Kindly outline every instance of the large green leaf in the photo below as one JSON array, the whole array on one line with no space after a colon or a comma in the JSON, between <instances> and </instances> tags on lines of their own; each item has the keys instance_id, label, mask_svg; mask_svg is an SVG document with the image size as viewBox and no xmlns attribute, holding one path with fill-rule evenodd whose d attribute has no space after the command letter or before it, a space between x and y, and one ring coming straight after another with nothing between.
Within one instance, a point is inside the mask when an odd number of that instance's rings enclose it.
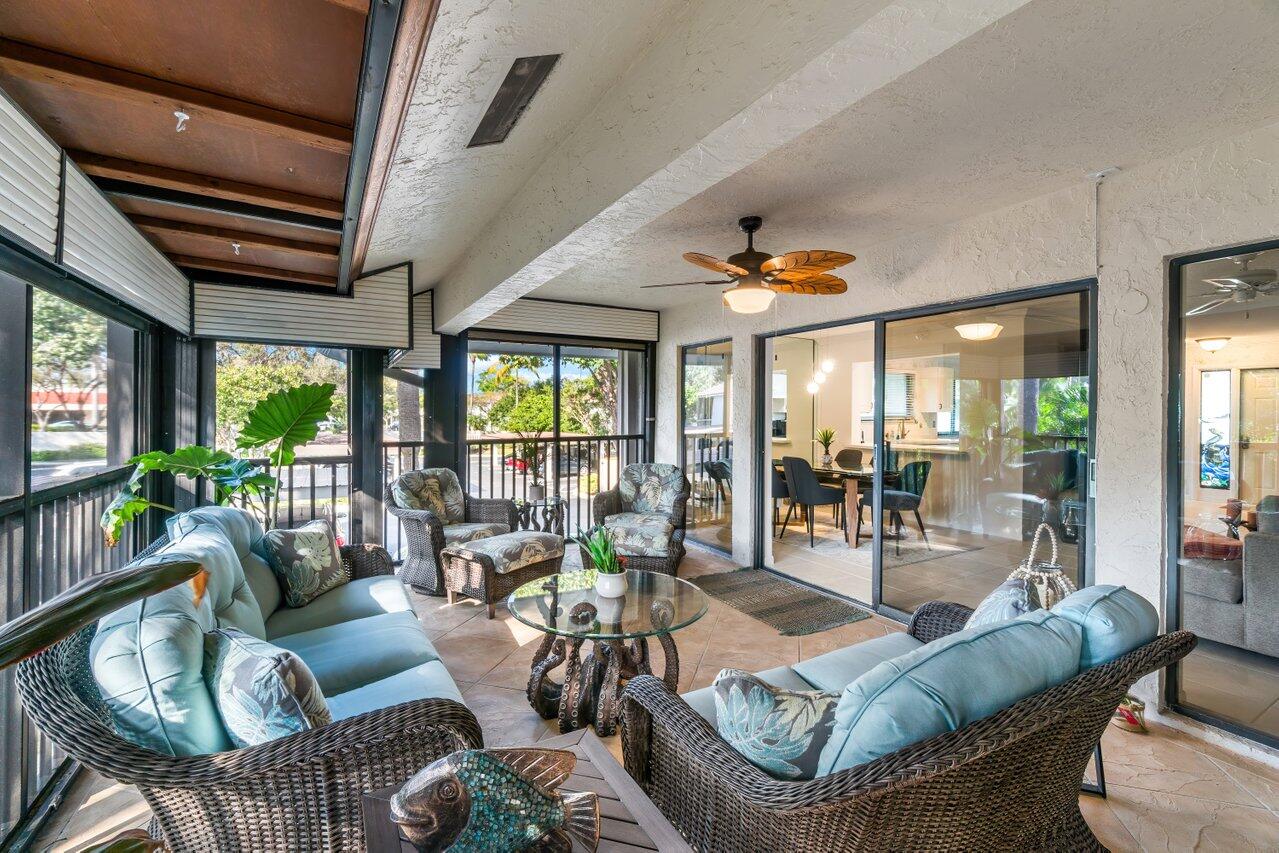
<instances>
[{"instance_id":1,"label":"large green leaf","mask_svg":"<svg viewBox=\"0 0 1279 853\"><path fill-rule=\"evenodd\" d=\"M182 561L133 567L93 575L39 606L0 627L0 670L43 650L94 621L135 601L194 579L204 571L197 562ZM193 593L199 598L203 585L197 581Z\"/></svg>"},{"instance_id":2,"label":"large green leaf","mask_svg":"<svg viewBox=\"0 0 1279 853\"><path fill-rule=\"evenodd\" d=\"M100 526L104 532L106 544L113 548L118 542L126 524L134 520L145 511L152 507L168 508L150 501L136 491L137 485L131 481L105 509L100 519Z\"/></svg>"},{"instance_id":3,"label":"large green leaf","mask_svg":"<svg viewBox=\"0 0 1279 853\"><path fill-rule=\"evenodd\" d=\"M255 497L263 497L273 492L277 486L277 479L258 466L246 460L234 459L223 464L211 468L209 474L216 487L218 502L225 504L236 494L246 493Z\"/></svg>"},{"instance_id":4,"label":"large green leaf","mask_svg":"<svg viewBox=\"0 0 1279 853\"><path fill-rule=\"evenodd\" d=\"M200 445L190 445L178 449L171 453L163 451L154 451L136 456L129 462L144 469L143 474L153 471L161 471L194 479L201 476L211 476L211 469L234 461L234 457L224 451L216 450ZM140 479L135 471L134 479Z\"/></svg>"},{"instance_id":5,"label":"large green leaf","mask_svg":"<svg viewBox=\"0 0 1279 853\"><path fill-rule=\"evenodd\" d=\"M238 447L248 449L275 444L269 455L272 465L289 465L294 461L296 448L311 441L318 435L318 424L328 416L336 387L332 382L302 385L268 395L249 412L237 440Z\"/></svg>"}]
</instances>

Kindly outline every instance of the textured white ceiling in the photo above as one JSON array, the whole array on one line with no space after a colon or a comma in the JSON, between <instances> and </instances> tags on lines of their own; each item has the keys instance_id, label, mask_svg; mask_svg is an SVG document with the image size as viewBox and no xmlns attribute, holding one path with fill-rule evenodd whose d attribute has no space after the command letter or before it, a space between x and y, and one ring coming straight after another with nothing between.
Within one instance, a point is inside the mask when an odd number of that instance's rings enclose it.
<instances>
[{"instance_id":1,"label":"textured white ceiling","mask_svg":"<svg viewBox=\"0 0 1279 853\"><path fill-rule=\"evenodd\" d=\"M714 287L640 290L642 284L702 278L698 269L680 260L681 252L692 249L724 257L745 245L735 219L747 213L766 217L756 245L769 252L821 247L849 251L1082 181L1088 172L1110 165L1128 166L1279 119L1279 4L1242 0L1096 2L1092 0L1035 0L613 245L598 247L598 259L578 265L540 288L536 295L648 307L667 307L703 299L710 308L718 302ZM856 263L841 272L856 288Z\"/></svg>"},{"instance_id":2,"label":"textured white ceiling","mask_svg":"<svg viewBox=\"0 0 1279 853\"><path fill-rule=\"evenodd\" d=\"M640 2L598 2L587 0L442 0L390 175L365 266L370 270L413 258L418 287L438 281L461 256L484 225L497 214L547 154L573 128L661 31L663 19L687 0L644 0ZM465 147L513 61L520 56L564 54L505 143L471 149Z\"/></svg>"}]
</instances>

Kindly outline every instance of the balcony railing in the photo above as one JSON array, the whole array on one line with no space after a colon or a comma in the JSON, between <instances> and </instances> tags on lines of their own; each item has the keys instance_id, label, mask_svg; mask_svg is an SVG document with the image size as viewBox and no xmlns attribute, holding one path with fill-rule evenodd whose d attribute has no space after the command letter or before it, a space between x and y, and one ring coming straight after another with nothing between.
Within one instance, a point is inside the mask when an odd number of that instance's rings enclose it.
<instances>
[{"instance_id":1,"label":"balcony railing","mask_svg":"<svg viewBox=\"0 0 1279 853\"><path fill-rule=\"evenodd\" d=\"M342 543L350 542L350 477L352 457L348 455L313 456L301 456L291 465L284 467L279 473L281 487L275 525L287 528L298 526L317 518L329 520ZM268 468L267 459L253 459L255 464ZM247 501L241 500L238 505L247 507Z\"/></svg>"}]
</instances>

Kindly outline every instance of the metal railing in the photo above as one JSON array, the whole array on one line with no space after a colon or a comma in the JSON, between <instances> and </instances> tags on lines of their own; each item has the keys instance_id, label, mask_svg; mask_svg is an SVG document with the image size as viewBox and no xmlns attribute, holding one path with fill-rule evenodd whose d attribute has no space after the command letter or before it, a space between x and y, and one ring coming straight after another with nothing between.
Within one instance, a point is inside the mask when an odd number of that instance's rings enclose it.
<instances>
[{"instance_id":1,"label":"metal railing","mask_svg":"<svg viewBox=\"0 0 1279 853\"><path fill-rule=\"evenodd\" d=\"M39 605L87 577L122 567L136 554L135 535L127 535L116 548L107 548L98 524L100 516L130 476L131 468L123 467L67 482L53 484L32 491L29 502L20 497L0 502L0 565L4 573L5 622ZM19 706L13 668L0 674L0 788L4 793L3 830L7 831L29 806L65 760L65 755L32 727Z\"/></svg>"},{"instance_id":2,"label":"metal railing","mask_svg":"<svg viewBox=\"0 0 1279 853\"><path fill-rule=\"evenodd\" d=\"M352 457L348 454L331 456L297 457L294 463L279 470L280 492L275 522L278 527L292 528L317 518L323 518L330 521L341 543L350 543L350 490ZM252 462L271 472L266 459L253 459ZM248 500L236 501L239 506L249 508Z\"/></svg>"}]
</instances>

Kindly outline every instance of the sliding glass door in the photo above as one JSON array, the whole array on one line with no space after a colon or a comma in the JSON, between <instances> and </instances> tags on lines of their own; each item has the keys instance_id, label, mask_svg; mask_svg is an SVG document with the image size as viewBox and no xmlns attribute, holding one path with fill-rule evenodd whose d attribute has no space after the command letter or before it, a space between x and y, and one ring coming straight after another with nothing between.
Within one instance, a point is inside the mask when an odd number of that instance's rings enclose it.
<instances>
[{"instance_id":1,"label":"sliding glass door","mask_svg":"<svg viewBox=\"0 0 1279 853\"><path fill-rule=\"evenodd\" d=\"M1037 528L1044 524L1058 542L1058 561L1077 584L1087 581L1090 433L1092 417L1091 291L1082 285L1066 291L947 311L918 310L905 315L795 331L763 339L759 425L763 432L764 502L759 512L763 564L800 581L899 614L909 614L923 602L939 598L975 606L1026 557ZM1049 560L1052 550L1046 533L1039 558Z\"/></svg>"},{"instance_id":2,"label":"sliding glass door","mask_svg":"<svg viewBox=\"0 0 1279 853\"><path fill-rule=\"evenodd\" d=\"M1171 622L1200 636L1196 649L1170 672L1169 699L1178 710L1279 746L1279 511L1279 300L1274 294L1279 248L1243 252L1217 253L1173 266L1174 344L1170 428L1170 557Z\"/></svg>"},{"instance_id":3,"label":"sliding glass door","mask_svg":"<svg viewBox=\"0 0 1279 853\"><path fill-rule=\"evenodd\" d=\"M1059 561L1077 584L1083 579L1083 539L1087 527L1090 391L1089 383L1088 294L1081 292L892 321L885 324L885 392L882 437L886 462L883 494L882 603L909 613L925 601L940 599L976 606L1026 556L1036 529L1045 523L1059 543ZM1039 557L1048 560L1052 549L1046 536Z\"/></svg>"},{"instance_id":4,"label":"sliding glass door","mask_svg":"<svg viewBox=\"0 0 1279 853\"><path fill-rule=\"evenodd\" d=\"M682 348L681 422L682 426L681 451L682 466L693 487L687 511L687 537L701 544L727 552L732 551L732 408L732 341L722 341L713 343Z\"/></svg>"}]
</instances>

